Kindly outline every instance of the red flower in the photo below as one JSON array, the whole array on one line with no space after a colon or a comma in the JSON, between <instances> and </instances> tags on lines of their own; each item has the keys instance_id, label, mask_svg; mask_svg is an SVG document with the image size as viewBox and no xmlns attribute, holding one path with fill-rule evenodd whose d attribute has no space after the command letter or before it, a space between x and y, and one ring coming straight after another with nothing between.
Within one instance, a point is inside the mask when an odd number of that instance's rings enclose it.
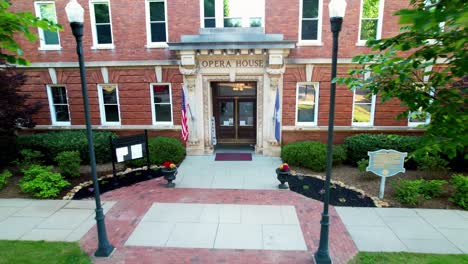
<instances>
[{"instance_id":1,"label":"red flower","mask_svg":"<svg viewBox=\"0 0 468 264\"><path fill-rule=\"evenodd\" d=\"M163 161L162 167L163 165L166 169L170 169L171 164L174 164L170 161L166 161L164 163Z\"/></svg>"},{"instance_id":2,"label":"red flower","mask_svg":"<svg viewBox=\"0 0 468 264\"><path fill-rule=\"evenodd\" d=\"M289 169L289 165L285 164L284 163L282 170L285 171L289 171L290 167Z\"/></svg>"}]
</instances>

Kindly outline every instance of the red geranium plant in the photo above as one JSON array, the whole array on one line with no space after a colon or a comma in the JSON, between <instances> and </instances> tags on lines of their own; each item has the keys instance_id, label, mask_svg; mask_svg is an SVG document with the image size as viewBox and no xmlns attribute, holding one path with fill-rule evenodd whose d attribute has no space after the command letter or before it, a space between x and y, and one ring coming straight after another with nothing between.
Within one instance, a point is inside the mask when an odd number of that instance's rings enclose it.
<instances>
[{"instance_id":1,"label":"red geranium plant","mask_svg":"<svg viewBox=\"0 0 468 264\"><path fill-rule=\"evenodd\" d=\"M289 165L286 163L282 163L284 164L281 164L278 168L280 171L285 172L289 171L290 169Z\"/></svg>"},{"instance_id":2,"label":"red geranium plant","mask_svg":"<svg viewBox=\"0 0 468 264\"><path fill-rule=\"evenodd\" d=\"M165 161L165 163L164 161L162 165L165 169L170 170L175 169L177 167L176 164L170 161Z\"/></svg>"}]
</instances>

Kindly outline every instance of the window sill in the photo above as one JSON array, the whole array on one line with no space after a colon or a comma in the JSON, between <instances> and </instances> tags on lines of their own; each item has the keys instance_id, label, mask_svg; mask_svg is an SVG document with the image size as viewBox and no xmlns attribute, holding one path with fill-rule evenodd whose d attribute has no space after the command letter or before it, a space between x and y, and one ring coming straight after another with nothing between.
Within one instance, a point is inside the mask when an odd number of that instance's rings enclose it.
<instances>
[{"instance_id":1,"label":"window sill","mask_svg":"<svg viewBox=\"0 0 468 264\"><path fill-rule=\"evenodd\" d=\"M306 128L312 128L317 127L317 124L315 123L297 123L296 122L295 127L299 129Z\"/></svg>"},{"instance_id":2,"label":"window sill","mask_svg":"<svg viewBox=\"0 0 468 264\"><path fill-rule=\"evenodd\" d=\"M297 46L323 46L323 42L316 40L318 41L310 41L302 40L296 43Z\"/></svg>"},{"instance_id":3,"label":"window sill","mask_svg":"<svg viewBox=\"0 0 468 264\"><path fill-rule=\"evenodd\" d=\"M41 46L43 47L39 47L38 50L43 51L59 51L63 49L61 46L49 46L51 47L45 46Z\"/></svg>"},{"instance_id":4,"label":"window sill","mask_svg":"<svg viewBox=\"0 0 468 264\"><path fill-rule=\"evenodd\" d=\"M104 127L121 127L121 123L103 123L99 126Z\"/></svg>"},{"instance_id":5,"label":"window sill","mask_svg":"<svg viewBox=\"0 0 468 264\"><path fill-rule=\"evenodd\" d=\"M356 46L360 46L365 47L366 45L367 40L358 40L360 41L356 42Z\"/></svg>"},{"instance_id":6,"label":"window sill","mask_svg":"<svg viewBox=\"0 0 468 264\"><path fill-rule=\"evenodd\" d=\"M60 123L53 123L50 125L56 127L67 126L71 126L71 122L62 122Z\"/></svg>"},{"instance_id":7,"label":"window sill","mask_svg":"<svg viewBox=\"0 0 468 264\"><path fill-rule=\"evenodd\" d=\"M373 124L367 123L352 123L352 127L373 127Z\"/></svg>"},{"instance_id":8,"label":"window sill","mask_svg":"<svg viewBox=\"0 0 468 264\"><path fill-rule=\"evenodd\" d=\"M146 45L144 46L148 49L159 49L168 48L168 44L165 42L160 42L158 43L149 43Z\"/></svg>"},{"instance_id":9,"label":"window sill","mask_svg":"<svg viewBox=\"0 0 468 264\"><path fill-rule=\"evenodd\" d=\"M92 46L91 49L94 50L109 49L113 49L115 48L114 44L110 44L112 45L102 45Z\"/></svg>"}]
</instances>

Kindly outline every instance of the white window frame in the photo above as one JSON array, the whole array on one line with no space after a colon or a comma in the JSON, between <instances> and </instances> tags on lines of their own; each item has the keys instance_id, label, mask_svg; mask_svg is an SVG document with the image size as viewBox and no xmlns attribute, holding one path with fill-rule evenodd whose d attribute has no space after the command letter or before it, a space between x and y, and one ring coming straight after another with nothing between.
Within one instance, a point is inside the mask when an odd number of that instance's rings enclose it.
<instances>
[{"instance_id":1,"label":"white window frame","mask_svg":"<svg viewBox=\"0 0 468 264\"><path fill-rule=\"evenodd\" d=\"M121 124L121 117L120 104L118 86L117 84L99 84L97 85L98 93L99 105L101 121L101 125L108 126L120 126ZM107 122L106 119L105 107L103 93L103 86L107 86L105 85L115 85L116 89L116 93L117 103L118 110L119 122Z\"/></svg>"},{"instance_id":2,"label":"white window frame","mask_svg":"<svg viewBox=\"0 0 468 264\"><path fill-rule=\"evenodd\" d=\"M352 126L361 127L370 127L374 126L375 109L376 105L376 94L372 94L371 100L371 104L370 121L368 122L354 122L354 116L355 102L356 90L353 90L353 96L352 113L352 117L351 122L352 120ZM370 77L370 73L366 71L365 75L365 79L367 79ZM369 104L367 103L359 103L362 104Z\"/></svg>"},{"instance_id":3,"label":"white window frame","mask_svg":"<svg viewBox=\"0 0 468 264\"><path fill-rule=\"evenodd\" d=\"M70 105L69 100L68 93L67 89L65 85L59 85L53 84L55 85L46 85L46 89L48 98L50 115L51 115L51 121L52 125L57 126L70 126L71 124L71 120ZM54 87L64 87L67 101L67 105L69 117L69 121L67 122L56 121L56 116L55 105L53 101L53 98L51 88Z\"/></svg>"},{"instance_id":4,"label":"white window frame","mask_svg":"<svg viewBox=\"0 0 468 264\"><path fill-rule=\"evenodd\" d=\"M146 48L166 48L168 47L167 42L169 41L168 22L167 1L165 0L145 0L146 25L146 27L147 43ZM165 21L166 33L166 42L152 42L151 39L151 32L150 13L150 2L164 2Z\"/></svg>"},{"instance_id":5,"label":"white window frame","mask_svg":"<svg viewBox=\"0 0 468 264\"><path fill-rule=\"evenodd\" d=\"M215 2L215 28L224 28L224 11L223 7L224 5L223 0L214 0ZM200 24L202 28L205 28L205 24L204 5L204 0L200 0ZM266 4L265 2L268 0L264 0L263 16L262 17L262 27L258 27L263 29L263 32L265 29L265 12ZM243 21L243 24L242 28L250 28L250 26L246 27L245 21Z\"/></svg>"},{"instance_id":6,"label":"white window frame","mask_svg":"<svg viewBox=\"0 0 468 264\"><path fill-rule=\"evenodd\" d=\"M319 82L297 82L296 87L296 92L295 113L295 125L299 127L317 126L318 122L318 118L319 100L319 93L320 89L319 86L320 86ZM314 122L299 122L298 119L298 104L299 86L302 85L314 85L315 89L314 114Z\"/></svg>"},{"instance_id":7,"label":"white window frame","mask_svg":"<svg viewBox=\"0 0 468 264\"><path fill-rule=\"evenodd\" d=\"M60 38L60 34L57 30L57 33L59 44L47 44L45 43L44 30L40 28L38 28L38 29L40 44L39 50L61 50L62 48L60 42L61 44ZM42 19L42 15L41 15L39 6L42 4L53 4L55 9L55 18L58 23L56 4L55 6L55 1L35 1L34 4L35 11L36 17L38 17Z\"/></svg>"},{"instance_id":8,"label":"white window frame","mask_svg":"<svg viewBox=\"0 0 468 264\"><path fill-rule=\"evenodd\" d=\"M381 39L383 23L384 12L385 0L380 0L379 3L379 10L378 21L377 26L376 39ZM363 7L363 2L366 0L361 0L360 5L359 25L359 28L356 45L359 46L365 46L367 40L360 40L362 23Z\"/></svg>"},{"instance_id":9,"label":"white window frame","mask_svg":"<svg viewBox=\"0 0 468 264\"><path fill-rule=\"evenodd\" d=\"M152 121L153 125L157 126L158 125L168 125L172 126L174 121L173 114L173 108L172 91L172 87L171 83L150 83L150 89L151 103L152 117ZM157 85L167 85L169 88L169 93L170 105L171 111L170 109L171 117L171 121L169 122L160 122L162 121L157 122L156 119L156 112L154 98L154 91L153 87Z\"/></svg>"},{"instance_id":10,"label":"white window frame","mask_svg":"<svg viewBox=\"0 0 468 264\"><path fill-rule=\"evenodd\" d=\"M423 122L411 122L410 120L410 116L412 112L409 112L408 115L408 127L417 127L422 125L426 125L430 123L431 119L431 117L429 113L426 113L426 120ZM423 82L426 83L429 81L429 76L427 75L426 74L423 78ZM425 68L425 72L427 72L432 70L432 66L430 66ZM429 94L434 95L434 91L432 88ZM422 111L417 111L420 112L424 112Z\"/></svg>"},{"instance_id":11,"label":"white window frame","mask_svg":"<svg viewBox=\"0 0 468 264\"><path fill-rule=\"evenodd\" d=\"M113 29L112 20L111 7L110 0L90 0L89 3L90 17L91 25L91 29L93 41L93 46L90 48L95 49L115 49L114 42ZM109 12L109 20L111 33L112 43L108 44L98 44L97 31L95 17L95 13L94 4L98 4L101 3L108 4Z\"/></svg>"},{"instance_id":12,"label":"white window frame","mask_svg":"<svg viewBox=\"0 0 468 264\"><path fill-rule=\"evenodd\" d=\"M299 24L298 41L297 45L300 46L321 46L323 45L322 38L322 32L323 12L323 0L319 0L318 20L317 39L318 40L302 40L302 35L303 5L303 0L300 0L299 13Z\"/></svg>"}]
</instances>

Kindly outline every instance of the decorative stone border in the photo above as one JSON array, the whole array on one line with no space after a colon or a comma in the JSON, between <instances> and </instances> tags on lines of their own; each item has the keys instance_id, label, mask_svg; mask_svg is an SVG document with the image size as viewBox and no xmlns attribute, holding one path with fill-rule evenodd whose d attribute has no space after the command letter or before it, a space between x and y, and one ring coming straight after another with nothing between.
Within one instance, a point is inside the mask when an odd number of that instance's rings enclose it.
<instances>
[{"instance_id":1,"label":"decorative stone border","mask_svg":"<svg viewBox=\"0 0 468 264\"><path fill-rule=\"evenodd\" d=\"M380 208L381 207L388 207L391 205L387 202L383 201L377 197L366 194L365 191L364 191L353 186L347 185L344 183L340 181L331 180L330 183L331 183L330 188L334 188L334 185L336 185L356 192L368 197L373 201L375 206ZM291 175L298 177L310 177L318 179L325 181L325 177L318 175L313 175L299 174L295 172L297 171L291 170Z\"/></svg>"},{"instance_id":2,"label":"decorative stone border","mask_svg":"<svg viewBox=\"0 0 468 264\"><path fill-rule=\"evenodd\" d=\"M72 200L76 193L80 191L83 188L85 188L93 185L93 181L89 180L81 183L68 192L62 199L65 200ZM147 166L142 166L144 167L134 168L128 168L124 171L117 172L116 175L119 176L125 175L132 172L147 170ZM99 181L101 180L113 178L115 176L112 174L107 174L107 175L99 177L98 180ZM149 169L159 169L163 167L161 166L155 165L151 165Z\"/></svg>"}]
</instances>

